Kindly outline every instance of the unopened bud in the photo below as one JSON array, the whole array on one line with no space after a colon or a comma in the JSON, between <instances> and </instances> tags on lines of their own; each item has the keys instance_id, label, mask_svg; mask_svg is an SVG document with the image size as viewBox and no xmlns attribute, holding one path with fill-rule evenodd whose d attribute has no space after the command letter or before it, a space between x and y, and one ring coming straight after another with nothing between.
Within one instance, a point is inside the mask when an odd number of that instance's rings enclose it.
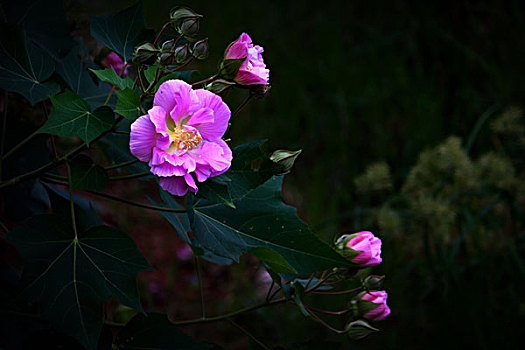
<instances>
[{"instance_id":1,"label":"unopened bud","mask_svg":"<svg viewBox=\"0 0 525 350\"><path fill-rule=\"evenodd\" d=\"M201 60L205 59L208 55L208 38L205 38L194 43L192 50L192 54L196 59Z\"/></svg>"},{"instance_id":2,"label":"unopened bud","mask_svg":"<svg viewBox=\"0 0 525 350\"><path fill-rule=\"evenodd\" d=\"M166 41L162 44L161 49L161 51L174 51L175 49L175 40L173 39Z\"/></svg>"},{"instance_id":3,"label":"unopened bud","mask_svg":"<svg viewBox=\"0 0 525 350\"><path fill-rule=\"evenodd\" d=\"M179 63L183 63L187 59L189 50L188 51L188 46L187 44L183 44L185 45L176 48L175 51L174 55L175 57L175 62Z\"/></svg>"},{"instance_id":4,"label":"unopened bud","mask_svg":"<svg viewBox=\"0 0 525 350\"><path fill-rule=\"evenodd\" d=\"M355 340L363 339L371 333L379 331L380 330L373 327L365 321L363 320L357 320L348 324L345 328L348 337Z\"/></svg>"},{"instance_id":5,"label":"unopened bud","mask_svg":"<svg viewBox=\"0 0 525 350\"><path fill-rule=\"evenodd\" d=\"M253 85L250 85L250 91L254 96L255 98L260 99L264 98L267 95L271 88L271 85L257 84Z\"/></svg>"},{"instance_id":6,"label":"unopened bud","mask_svg":"<svg viewBox=\"0 0 525 350\"><path fill-rule=\"evenodd\" d=\"M189 18L185 19L181 22L180 26L177 27L177 31L182 35L186 37L192 37L196 35L199 31L200 23L199 25L199 20L198 16L193 18Z\"/></svg>"},{"instance_id":7,"label":"unopened bud","mask_svg":"<svg viewBox=\"0 0 525 350\"><path fill-rule=\"evenodd\" d=\"M206 86L206 89L216 94L219 94L225 92L230 88L236 84L233 82L221 79L218 79L213 81Z\"/></svg>"},{"instance_id":8,"label":"unopened bud","mask_svg":"<svg viewBox=\"0 0 525 350\"><path fill-rule=\"evenodd\" d=\"M174 25L176 29L183 21L184 20L190 18L199 18L204 17L191 9L186 7L181 6L173 8L170 12L170 20L173 25Z\"/></svg>"},{"instance_id":9,"label":"unopened bud","mask_svg":"<svg viewBox=\"0 0 525 350\"><path fill-rule=\"evenodd\" d=\"M281 165L283 167L283 171L286 172L290 170L293 166L295 161L299 155L302 151L302 150L293 151L283 150L275 150L270 157L270 160L276 163Z\"/></svg>"},{"instance_id":10,"label":"unopened bud","mask_svg":"<svg viewBox=\"0 0 525 350\"><path fill-rule=\"evenodd\" d=\"M365 288L369 291L379 290L382 289L383 283L385 276L371 275L365 278L363 282Z\"/></svg>"},{"instance_id":11,"label":"unopened bud","mask_svg":"<svg viewBox=\"0 0 525 350\"><path fill-rule=\"evenodd\" d=\"M157 57L158 50L155 48L153 44L149 43L146 43L136 47L133 60L138 63L150 65L154 63Z\"/></svg>"}]
</instances>

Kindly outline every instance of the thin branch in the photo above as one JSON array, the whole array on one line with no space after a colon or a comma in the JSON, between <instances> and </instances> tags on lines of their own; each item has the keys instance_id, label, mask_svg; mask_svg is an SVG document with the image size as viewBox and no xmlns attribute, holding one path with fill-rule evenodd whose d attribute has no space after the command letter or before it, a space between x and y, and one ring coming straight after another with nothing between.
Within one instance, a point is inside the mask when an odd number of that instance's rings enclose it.
<instances>
[{"instance_id":1,"label":"thin branch","mask_svg":"<svg viewBox=\"0 0 525 350\"><path fill-rule=\"evenodd\" d=\"M138 162L138 161L136 158L135 160L127 161L129 162L124 162L109 166L103 168L106 170L106 171L128 166Z\"/></svg>"},{"instance_id":2,"label":"thin branch","mask_svg":"<svg viewBox=\"0 0 525 350\"><path fill-rule=\"evenodd\" d=\"M58 155L54 138L54 135L50 134L49 136L52 148L53 156L54 160L58 158ZM42 103L44 114L47 122L48 116L48 112L45 101L42 101Z\"/></svg>"},{"instance_id":3,"label":"thin branch","mask_svg":"<svg viewBox=\"0 0 525 350\"><path fill-rule=\"evenodd\" d=\"M341 334L348 333L344 330L340 330L336 329L329 325L318 316L310 309L305 305L303 305L307 312L317 320L317 321L330 330L336 333Z\"/></svg>"},{"instance_id":4,"label":"thin branch","mask_svg":"<svg viewBox=\"0 0 525 350\"><path fill-rule=\"evenodd\" d=\"M358 287L353 289L344 291L328 292L313 291L309 292L312 294L321 295L342 295L352 293L362 289L362 287Z\"/></svg>"},{"instance_id":5,"label":"thin branch","mask_svg":"<svg viewBox=\"0 0 525 350\"><path fill-rule=\"evenodd\" d=\"M250 94L237 108L232 114L232 117L238 114L249 102L254 95Z\"/></svg>"},{"instance_id":6,"label":"thin branch","mask_svg":"<svg viewBox=\"0 0 525 350\"><path fill-rule=\"evenodd\" d=\"M4 95L4 107L2 123L2 132L0 142L0 182L2 178L2 167L4 151L4 147L6 134L7 114L8 100L8 92L9 91L5 90Z\"/></svg>"},{"instance_id":7,"label":"thin branch","mask_svg":"<svg viewBox=\"0 0 525 350\"><path fill-rule=\"evenodd\" d=\"M267 302L270 300L270 294L275 284L275 283L272 278L272 284L271 282L270 288L269 288L267 293L265 299Z\"/></svg>"},{"instance_id":8,"label":"thin branch","mask_svg":"<svg viewBox=\"0 0 525 350\"><path fill-rule=\"evenodd\" d=\"M270 348L260 341L248 331L242 327L234 321L232 319L228 318L227 320L234 326L244 333L245 334L254 341L261 347L266 350L270 350Z\"/></svg>"},{"instance_id":9,"label":"thin branch","mask_svg":"<svg viewBox=\"0 0 525 350\"><path fill-rule=\"evenodd\" d=\"M171 22L166 22L160 31L157 35L154 42L153 43L154 46L157 45L161 37L161 36L164 32L169 26Z\"/></svg>"},{"instance_id":10,"label":"thin branch","mask_svg":"<svg viewBox=\"0 0 525 350\"><path fill-rule=\"evenodd\" d=\"M69 185L70 206L70 207L72 223L72 226L75 237L74 236L75 241L78 240L78 236L76 224L75 214L74 205L73 192L71 184L72 182L71 170L69 162L66 162L66 163Z\"/></svg>"},{"instance_id":11,"label":"thin branch","mask_svg":"<svg viewBox=\"0 0 525 350\"><path fill-rule=\"evenodd\" d=\"M201 267L198 256L194 256L195 263L197 272L199 287L201 302L201 304L202 318L206 318L205 304L204 299L203 287L203 283L201 271Z\"/></svg>"},{"instance_id":12,"label":"thin branch","mask_svg":"<svg viewBox=\"0 0 525 350\"><path fill-rule=\"evenodd\" d=\"M125 199L104 193L95 191L86 191L88 192L98 196L106 198L112 200L121 202L130 205L142 208L147 209L166 212L179 213L186 213L186 209L175 209L164 207L149 205L136 202Z\"/></svg>"},{"instance_id":13,"label":"thin branch","mask_svg":"<svg viewBox=\"0 0 525 350\"><path fill-rule=\"evenodd\" d=\"M216 78L219 75L215 74L217 75L214 75L208 78L191 84L193 86L202 84L212 80Z\"/></svg>"},{"instance_id":14,"label":"thin branch","mask_svg":"<svg viewBox=\"0 0 525 350\"><path fill-rule=\"evenodd\" d=\"M130 132L126 131L115 130L111 131L116 134L119 134L130 135Z\"/></svg>"},{"instance_id":15,"label":"thin branch","mask_svg":"<svg viewBox=\"0 0 525 350\"><path fill-rule=\"evenodd\" d=\"M7 234L9 231L6 225L0 220L0 228Z\"/></svg>"},{"instance_id":16,"label":"thin branch","mask_svg":"<svg viewBox=\"0 0 525 350\"><path fill-rule=\"evenodd\" d=\"M133 179L147 176L151 175L151 172L148 171L148 172L139 173L126 175L111 177L107 178L111 181L117 181L122 180Z\"/></svg>"},{"instance_id":17,"label":"thin branch","mask_svg":"<svg viewBox=\"0 0 525 350\"><path fill-rule=\"evenodd\" d=\"M332 311L321 309L316 308L312 307L309 307L310 310L321 313L332 315L343 315L351 311L350 309L343 310L339 311Z\"/></svg>"},{"instance_id":18,"label":"thin branch","mask_svg":"<svg viewBox=\"0 0 525 350\"><path fill-rule=\"evenodd\" d=\"M40 129L38 129L32 133L16 145L2 156L2 160L5 159L11 155L22 146L30 140L36 135L38 134L38 130Z\"/></svg>"},{"instance_id":19,"label":"thin branch","mask_svg":"<svg viewBox=\"0 0 525 350\"><path fill-rule=\"evenodd\" d=\"M107 105L108 104L110 99L112 95L115 90L115 86L112 86L112 87L104 103L104 105Z\"/></svg>"}]
</instances>

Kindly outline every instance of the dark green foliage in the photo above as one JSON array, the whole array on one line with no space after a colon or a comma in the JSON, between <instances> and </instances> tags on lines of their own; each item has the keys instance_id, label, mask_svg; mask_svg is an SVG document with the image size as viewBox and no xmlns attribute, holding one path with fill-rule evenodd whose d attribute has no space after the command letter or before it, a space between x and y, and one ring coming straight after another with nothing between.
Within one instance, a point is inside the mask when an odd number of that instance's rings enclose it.
<instances>
[{"instance_id":1,"label":"dark green foliage","mask_svg":"<svg viewBox=\"0 0 525 350\"><path fill-rule=\"evenodd\" d=\"M71 188L74 190L87 190L100 191L104 189L108 181L108 176L103 168L93 163L89 157L81 155L75 158L71 165Z\"/></svg>"},{"instance_id":2,"label":"dark green foliage","mask_svg":"<svg viewBox=\"0 0 525 350\"><path fill-rule=\"evenodd\" d=\"M46 99L60 91L59 85L53 82L45 82L51 75L54 72L55 64L52 58L42 49L27 40L24 32L14 25L0 24L0 30L2 33L0 44L0 87L9 91L20 93L34 105L36 103Z\"/></svg>"},{"instance_id":3,"label":"dark green foliage","mask_svg":"<svg viewBox=\"0 0 525 350\"><path fill-rule=\"evenodd\" d=\"M295 208L285 205L281 199L282 176L275 176L240 199L234 200L235 210L226 204L214 204L201 199L191 197L188 206L188 213L194 235L203 247L217 254L237 261L242 254L255 247L265 247L273 249L280 255L300 274L305 274L335 267L351 266L352 264L319 239L309 230L308 226L297 217ZM281 259L276 259L274 263L279 264Z\"/></svg>"},{"instance_id":4,"label":"dark green foliage","mask_svg":"<svg viewBox=\"0 0 525 350\"><path fill-rule=\"evenodd\" d=\"M102 17L93 17L91 20L91 34L96 40L121 56L124 62L130 62L135 46L140 43L144 29L144 19L143 15L142 2L138 1L136 4L118 13Z\"/></svg>"},{"instance_id":5,"label":"dark green foliage","mask_svg":"<svg viewBox=\"0 0 525 350\"><path fill-rule=\"evenodd\" d=\"M21 255L25 264L23 279L25 285L23 293L29 300L40 301L44 315L53 322L55 326L74 337L89 350L96 348L103 321L102 305L114 296L123 304L141 310L135 277L138 272L149 270L150 266L136 248L135 243L122 231L106 226L95 227L82 234L76 240L69 221L63 217L52 215L42 215L31 218L10 232L9 239Z\"/></svg>"},{"instance_id":6,"label":"dark green foliage","mask_svg":"<svg viewBox=\"0 0 525 350\"><path fill-rule=\"evenodd\" d=\"M148 313L147 315L139 314L129 321L123 329L119 331L116 341L116 345L122 349L178 350L195 350L220 349L212 344L200 342L186 335L168 320L167 316L163 314L153 313Z\"/></svg>"},{"instance_id":7,"label":"dark green foliage","mask_svg":"<svg viewBox=\"0 0 525 350\"><path fill-rule=\"evenodd\" d=\"M107 68L102 70L98 70L90 69L90 71L94 73L100 80L111 84L121 90L128 88L133 88L133 81L128 77L123 78L118 75L113 68Z\"/></svg>"},{"instance_id":8,"label":"dark green foliage","mask_svg":"<svg viewBox=\"0 0 525 350\"><path fill-rule=\"evenodd\" d=\"M117 99L117 104L115 109L115 113L121 115L127 119L133 121L139 117L142 113L140 107L140 98L134 90L130 88L126 88L120 91L116 91Z\"/></svg>"},{"instance_id":9,"label":"dark green foliage","mask_svg":"<svg viewBox=\"0 0 525 350\"><path fill-rule=\"evenodd\" d=\"M113 112L110 107L104 106L100 107L91 112L89 104L79 96L67 90L65 93L50 98L54 106L46 122L39 132L44 133L48 133L60 136L78 136L88 144L93 140L112 127L114 119Z\"/></svg>"}]
</instances>

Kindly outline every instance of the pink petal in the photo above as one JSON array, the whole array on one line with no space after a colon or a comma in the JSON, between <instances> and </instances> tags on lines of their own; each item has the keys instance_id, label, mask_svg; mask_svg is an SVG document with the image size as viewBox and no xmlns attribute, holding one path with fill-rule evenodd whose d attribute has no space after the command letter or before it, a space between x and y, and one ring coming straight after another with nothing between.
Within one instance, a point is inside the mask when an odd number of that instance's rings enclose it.
<instances>
[{"instance_id":1,"label":"pink petal","mask_svg":"<svg viewBox=\"0 0 525 350\"><path fill-rule=\"evenodd\" d=\"M165 162L159 165L150 165L151 167L151 172L155 175L160 176L158 177L163 177L182 176L186 174L186 172L183 168L179 166L175 166L167 162Z\"/></svg>"},{"instance_id":2,"label":"pink petal","mask_svg":"<svg viewBox=\"0 0 525 350\"><path fill-rule=\"evenodd\" d=\"M168 116L167 110L166 110L159 106L154 106L147 112L150 117L151 122L155 125L156 132L165 135L167 135L168 130L167 128L166 119Z\"/></svg>"},{"instance_id":3,"label":"pink petal","mask_svg":"<svg viewBox=\"0 0 525 350\"><path fill-rule=\"evenodd\" d=\"M130 149L131 153L141 161L150 161L152 153L152 149L155 145L156 141L155 136L156 138L155 126L150 120L148 114L140 117L131 124L130 141Z\"/></svg>"},{"instance_id":4,"label":"pink petal","mask_svg":"<svg viewBox=\"0 0 525 350\"><path fill-rule=\"evenodd\" d=\"M186 174L185 176L184 174L184 179L189 188L189 190L195 194L197 193L198 189L192 176L190 175L192 174Z\"/></svg>"},{"instance_id":5,"label":"pink petal","mask_svg":"<svg viewBox=\"0 0 525 350\"><path fill-rule=\"evenodd\" d=\"M233 44L228 48L226 53L225 55L225 59L235 59L244 58L248 56L248 47L246 43L238 42L237 40L237 42Z\"/></svg>"},{"instance_id":6,"label":"pink petal","mask_svg":"<svg viewBox=\"0 0 525 350\"><path fill-rule=\"evenodd\" d=\"M194 127L198 129L201 125L206 124L213 124L214 122L214 113L212 109L210 108L201 108L196 112L192 115L188 122L187 121L185 125Z\"/></svg>"},{"instance_id":7,"label":"pink petal","mask_svg":"<svg viewBox=\"0 0 525 350\"><path fill-rule=\"evenodd\" d=\"M196 149L189 152L192 157L198 165L206 165L211 167L213 171L223 171L231 166L231 161L226 157L224 157L224 152L223 147L217 143L213 142L205 142L200 147Z\"/></svg>"},{"instance_id":8,"label":"pink petal","mask_svg":"<svg viewBox=\"0 0 525 350\"><path fill-rule=\"evenodd\" d=\"M213 116L214 120L212 124L205 124L198 126L198 130L203 138L209 141L220 139L224 134L228 126L228 124L231 114L229 107L224 103L221 97L207 90L201 89L195 90L195 92L199 100L199 104L201 108L208 108L213 110Z\"/></svg>"},{"instance_id":9,"label":"pink petal","mask_svg":"<svg viewBox=\"0 0 525 350\"><path fill-rule=\"evenodd\" d=\"M255 72L257 68L253 68L253 69L249 71L245 70L239 70L239 71L235 78L236 82L242 85L247 85L266 84L268 83L269 69L260 69Z\"/></svg>"},{"instance_id":10,"label":"pink petal","mask_svg":"<svg viewBox=\"0 0 525 350\"><path fill-rule=\"evenodd\" d=\"M160 86L154 97L154 106L161 106L165 111L169 111L172 118L177 123L182 119L189 116L198 101L197 97L189 84L181 80L168 80L163 83Z\"/></svg>"},{"instance_id":11,"label":"pink petal","mask_svg":"<svg viewBox=\"0 0 525 350\"><path fill-rule=\"evenodd\" d=\"M185 195L188 191L188 187L185 180L183 176L172 176L174 177L160 178L159 183L162 188L170 193L174 195L181 196Z\"/></svg>"}]
</instances>

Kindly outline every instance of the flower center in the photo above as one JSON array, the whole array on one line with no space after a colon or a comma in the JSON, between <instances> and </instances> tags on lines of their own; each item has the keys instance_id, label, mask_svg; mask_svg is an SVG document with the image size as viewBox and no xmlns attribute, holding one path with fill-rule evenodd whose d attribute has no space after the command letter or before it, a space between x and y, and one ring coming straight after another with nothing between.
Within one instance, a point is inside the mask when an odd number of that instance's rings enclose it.
<instances>
[{"instance_id":1,"label":"flower center","mask_svg":"<svg viewBox=\"0 0 525 350\"><path fill-rule=\"evenodd\" d=\"M249 61L246 67L246 70L249 71L253 69L253 66L251 62Z\"/></svg>"},{"instance_id":2,"label":"flower center","mask_svg":"<svg viewBox=\"0 0 525 350\"><path fill-rule=\"evenodd\" d=\"M169 150L176 152L193 150L199 146L202 140L202 138L197 130L187 130L183 127L175 127L173 131L168 132L170 138L171 144Z\"/></svg>"}]
</instances>

